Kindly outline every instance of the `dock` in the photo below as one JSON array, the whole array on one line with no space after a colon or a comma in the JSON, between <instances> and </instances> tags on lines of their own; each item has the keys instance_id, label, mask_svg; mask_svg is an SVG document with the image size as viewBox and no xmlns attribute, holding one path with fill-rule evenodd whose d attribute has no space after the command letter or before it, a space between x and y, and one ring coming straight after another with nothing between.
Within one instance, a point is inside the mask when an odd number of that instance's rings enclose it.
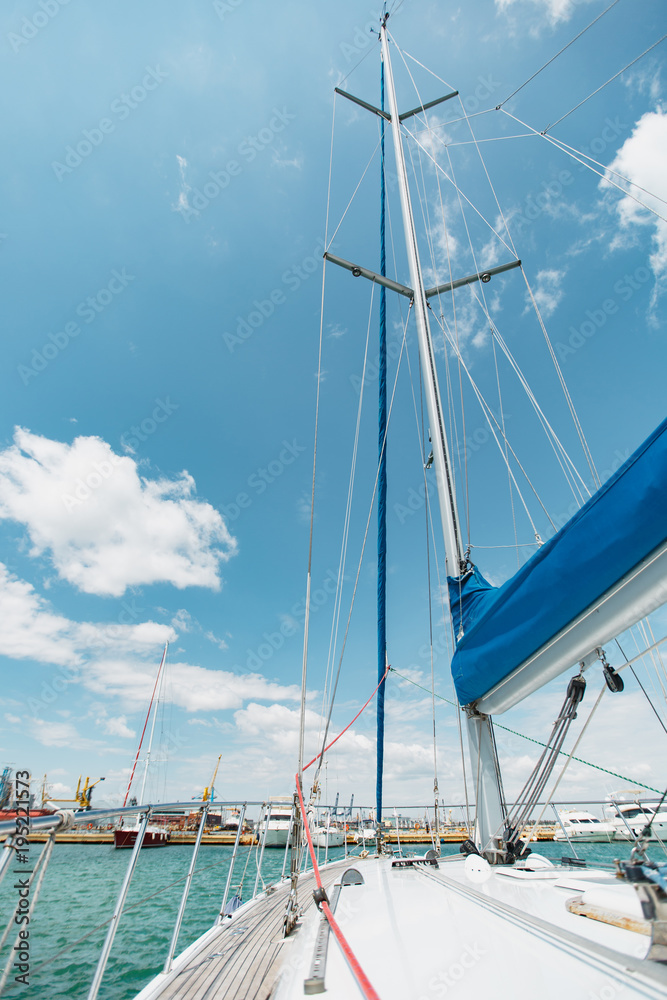
<instances>
[{"instance_id":1,"label":"dock","mask_svg":"<svg viewBox=\"0 0 667 1000\"><path fill-rule=\"evenodd\" d=\"M56 842L72 844L114 844L114 830L71 830L56 834ZM383 832L384 842L391 846L414 845L432 846L432 838L430 833L425 829L400 831L398 837L394 828ZM202 846L233 846L236 836L234 832L215 831L203 835ZM466 827L461 826L454 828L446 828L440 831L440 844L461 843L470 837ZM194 845L196 838L196 831L173 831L167 846L182 845ZM534 834L531 827L532 840L543 841L553 841L555 828L551 826L540 826ZM251 846L257 842L256 837L251 831L240 836L240 845ZM29 836L30 843L44 843L48 838L47 833L34 833ZM347 846L362 846L356 841L353 833L347 832ZM367 842L367 846L371 847L373 842Z\"/></svg>"}]
</instances>

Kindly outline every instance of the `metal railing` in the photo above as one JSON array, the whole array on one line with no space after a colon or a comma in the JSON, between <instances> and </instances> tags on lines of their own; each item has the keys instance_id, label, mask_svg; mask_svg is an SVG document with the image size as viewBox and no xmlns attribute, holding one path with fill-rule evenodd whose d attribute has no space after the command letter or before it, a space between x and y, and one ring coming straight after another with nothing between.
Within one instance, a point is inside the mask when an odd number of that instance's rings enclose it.
<instances>
[{"instance_id":1,"label":"metal railing","mask_svg":"<svg viewBox=\"0 0 667 1000\"><path fill-rule=\"evenodd\" d=\"M249 807L259 807L257 823L251 834L251 841L246 859L246 870L254 850L256 870L252 899L265 890L261 874L269 824L270 803L266 801L228 802L194 800L189 802L151 803L119 808L77 810L59 810L52 815L30 818L30 834L51 834L36 866L41 866L40 887L57 833L132 815L140 817L128 865L116 901L88 995L88 1000L96 1000L105 972L148 826L155 813L162 817L171 812L175 818L186 810L191 813L200 811L197 832L184 887L162 972L167 975L172 969L200 848L205 841L204 834L211 807L237 810L238 822L217 923L223 922L234 880L234 875ZM433 824L427 807L393 806L393 826L385 831L396 835L398 852L402 853L407 844L406 829L399 824L408 817L398 815L400 811L417 811L427 821L422 831L433 839ZM316 805L315 813L327 812L334 822L343 823L345 852L347 857L347 841L359 817L372 812L371 807L355 806L353 819L349 808ZM0 881L14 855L16 827L15 820L0 822L0 838L5 838L4 849L0 854ZM597 800L560 801L551 803L556 819L549 826L564 828L556 807L570 806L613 805L611 799ZM280 879L284 879L294 822L292 814ZM465 805L459 803L447 804L439 804L439 810L460 810L464 816ZM307 854L299 868L305 872L309 864ZM10 927L0 939L0 949L6 941ZM236 892L242 892L245 870ZM328 856L328 842L325 848L325 863ZM441 834L447 828L445 824L438 829ZM474 803L468 808L474 813ZM384 815L391 816L389 808ZM0 980L0 993L4 984ZM465 826L463 819L459 826Z\"/></svg>"}]
</instances>

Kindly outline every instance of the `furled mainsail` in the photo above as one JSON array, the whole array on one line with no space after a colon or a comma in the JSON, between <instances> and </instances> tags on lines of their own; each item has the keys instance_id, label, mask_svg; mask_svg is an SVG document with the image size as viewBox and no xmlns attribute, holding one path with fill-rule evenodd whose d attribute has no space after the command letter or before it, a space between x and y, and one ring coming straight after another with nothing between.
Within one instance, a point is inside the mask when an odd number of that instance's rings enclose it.
<instances>
[{"instance_id":1,"label":"furled mainsail","mask_svg":"<svg viewBox=\"0 0 667 1000\"><path fill-rule=\"evenodd\" d=\"M667 419L590 499L510 580L500 587L492 587L476 569L459 578L448 578L450 606L457 640L451 670L460 704L483 701L478 706L483 712L502 712L667 600Z\"/></svg>"}]
</instances>

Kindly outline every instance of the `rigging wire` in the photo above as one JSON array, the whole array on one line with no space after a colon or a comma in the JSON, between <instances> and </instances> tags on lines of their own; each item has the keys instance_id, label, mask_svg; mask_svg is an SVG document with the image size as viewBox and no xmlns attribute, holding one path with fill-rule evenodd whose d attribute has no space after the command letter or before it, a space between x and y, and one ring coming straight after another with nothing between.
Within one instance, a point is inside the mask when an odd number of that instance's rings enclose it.
<instances>
[{"instance_id":1,"label":"rigging wire","mask_svg":"<svg viewBox=\"0 0 667 1000\"><path fill-rule=\"evenodd\" d=\"M533 827L533 836L537 828L549 803L552 802L557 789L570 763L574 759L574 754L607 689L606 682L602 687L598 696L581 730L578 735L573 747L558 776L550 792L546 797L545 803Z\"/></svg>"},{"instance_id":2,"label":"rigging wire","mask_svg":"<svg viewBox=\"0 0 667 1000\"><path fill-rule=\"evenodd\" d=\"M335 682L333 687L324 735L323 746L326 742L338 685L351 622L352 613L355 601L363 560L378 484L380 467L379 462L375 478L366 526L361 549L343 641L339 659ZM398 361L396 374L387 416L387 431L384 442L383 450L386 449L386 442L389 425L391 418L402 358L405 347L407 324L407 319L403 332L402 344ZM312 786L316 788L322 763L319 763Z\"/></svg>"},{"instance_id":3,"label":"rigging wire","mask_svg":"<svg viewBox=\"0 0 667 1000\"><path fill-rule=\"evenodd\" d=\"M654 667L656 678L664 698L667 703L667 691L664 686L660 674L660 669L665 675L665 679L667 682L667 671L665 671L661 653L657 649L649 655L651 655L651 661ZM648 646L648 639L646 635L647 630L652 642L655 642L655 636L648 617L641 625L641 630L645 641Z\"/></svg>"},{"instance_id":4,"label":"rigging wire","mask_svg":"<svg viewBox=\"0 0 667 1000\"><path fill-rule=\"evenodd\" d=\"M546 135L548 131L560 123L589 100L617 78L619 76L647 54L658 45L667 38L667 34L665 34L642 53L630 62L599 87L561 117L555 122L547 126L542 133Z\"/></svg>"},{"instance_id":5,"label":"rigging wire","mask_svg":"<svg viewBox=\"0 0 667 1000\"><path fill-rule=\"evenodd\" d=\"M518 365L512 356L507 346L500 336L498 329L491 319L486 304L484 291L482 289L483 306L478 295L471 287L471 294L482 307L490 326L492 335L496 337L503 351L517 375L545 431L566 479L576 500L577 498L575 488L561 460L560 454L574 476L579 480L586 493L590 494L584 482L544 414ZM456 183L428 152L424 150L427 156L431 158L436 166L453 185L459 194L470 204L469 200L458 187ZM483 217L479 211L475 208L478 215L507 248L510 249L491 224ZM473 260L475 257L467 223L465 223L468 234ZM578 502L579 506L583 496L580 491ZM465 222L465 216L461 205L463 218ZM437 297L441 300L441 296Z\"/></svg>"},{"instance_id":6,"label":"rigging wire","mask_svg":"<svg viewBox=\"0 0 667 1000\"><path fill-rule=\"evenodd\" d=\"M350 77L369 55L373 52L372 46L362 57L348 72L340 81L339 85L343 83Z\"/></svg>"},{"instance_id":7,"label":"rigging wire","mask_svg":"<svg viewBox=\"0 0 667 1000\"><path fill-rule=\"evenodd\" d=\"M500 108L532 81L564 52L617 4L620 0L613 0L613 2L565 45L530 77L510 94L498 107Z\"/></svg>"},{"instance_id":8,"label":"rigging wire","mask_svg":"<svg viewBox=\"0 0 667 1000\"><path fill-rule=\"evenodd\" d=\"M619 651L628 665L630 665L630 670L654 713L660 725L665 733L667 734L667 727L663 721L651 699L640 680L634 668L630 663L626 654L622 648L617 637L614 641Z\"/></svg>"},{"instance_id":9,"label":"rigging wire","mask_svg":"<svg viewBox=\"0 0 667 1000\"><path fill-rule=\"evenodd\" d=\"M645 190L628 178L614 171L607 171L606 167L599 171L585 160L589 159L593 163L598 163L585 154L575 150L555 137L539 131L506 110L501 108L503 113L531 130L533 135L544 139L567 154L571 158L594 173L606 182L617 189L662 221L667 221L667 217L662 215L634 195L628 190L610 178L609 173L613 173L630 186ZM647 192L660 201L665 201L651 192Z\"/></svg>"},{"instance_id":10,"label":"rigging wire","mask_svg":"<svg viewBox=\"0 0 667 1000\"><path fill-rule=\"evenodd\" d=\"M472 376L460 353L452 341L450 336L446 336L444 321L442 315L435 318L442 331L443 337L457 353L464 370L468 377L469 382L486 418L493 437L504 461L506 457L490 418L488 405ZM527 504L508 461L507 463L508 473L512 480L519 496L536 539L540 539L539 533L531 515Z\"/></svg>"},{"instance_id":11,"label":"rigging wire","mask_svg":"<svg viewBox=\"0 0 667 1000\"><path fill-rule=\"evenodd\" d=\"M644 784L629 777L613 771L572 755L572 760L612 776L621 780L660 794L660 790ZM494 721L494 729L501 729L513 735L542 747L547 746L542 742ZM428 688L424 687L392 666L390 671L426 693L430 693ZM460 705L447 699L436 693L437 699L456 709L460 715ZM560 755L566 756L566 751L560 751Z\"/></svg>"},{"instance_id":12,"label":"rigging wire","mask_svg":"<svg viewBox=\"0 0 667 1000\"><path fill-rule=\"evenodd\" d=\"M604 165L588 154L571 146L563 140L552 136L543 136L553 144L560 148L565 152L575 153L601 168L604 173L598 175L608 181L608 173L617 177L658 201L667 205L667 200L652 192L636 182L631 180L612 168ZM533 132L528 135L540 135L542 134Z\"/></svg>"},{"instance_id":13,"label":"rigging wire","mask_svg":"<svg viewBox=\"0 0 667 1000\"><path fill-rule=\"evenodd\" d=\"M430 548L429 528L430 510L427 476L426 476L424 418L423 395L423 382L421 362L421 356L418 354L419 360L420 414L421 420L421 439L420 439L424 485L425 536L426 546L428 602L429 640L432 707L433 756L434 778L435 818L437 829L438 789L439 791L437 760L437 744L435 698L435 683L433 645L433 631ZM408 362L412 392L414 402L414 387L412 383L412 371Z\"/></svg>"},{"instance_id":14,"label":"rigging wire","mask_svg":"<svg viewBox=\"0 0 667 1000\"><path fill-rule=\"evenodd\" d=\"M500 335L498 329L491 319L486 306L484 289L481 294L484 300L484 311L491 326L492 332L499 340L500 345L518 376L544 428L575 498L577 500L575 489L558 455L559 450L574 475L580 482L585 492L590 496L590 492L551 426L547 420L528 384ZM455 181L453 167L447 150L449 163L452 176L448 174L435 158L415 137L410 131L406 130L435 166L452 184L459 196L459 203L461 196L468 203L508 250L516 255L514 248L509 246L492 225L470 201ZM470 248L475 261L475 256L465 215L462 205L461 210L469 240ZM471 289L473 295L479 303L479 296ZM579 505L583 498L581 492L577 501Z\"/></svg>"},{"instance_id":15,"label":"rigging wire","mask_svg":"<svg viewBox=\"0 0 667 1000\"><path fill-rule=\"evenodd\" d=\"M478 302L487 317L493 335L497 340L510 365L515 372L542 426L555 454L562 471L579 506L584 500L583 492L590 498L590 491L538 402L525 376L488 311L484 295L480 299L475 289L471 289L471 293Z\"/></svg>"},{"instance_id":16,"label":"rigging wire","mask_svg":"<svg viewBox=\"0 0 667 1000\"><path fill-rule=\"evenodd\" d=\"M433 242L431 235L431 229L422 158L420 149L419 160L424 196L420 201L422 214L426 213L428 221L425 227L433 271L434 275L438 273ZM453 280L450 246L450 239L447 226L439 174L436 174L440 208L440 219L442 223L450 282ZM469 546L471 529L470 520L470 504L468 470L468 457L467 448L465 448L463 457L466 533L467 542ZM458 362L459 390L461 417L461 427L464 443L466 438L466 418L463 391L461 366ZM450 411L450 423L455 429L458 445L458 436L451 384L448 380L448 404ZM458 316L455 297L452 295L452 303L454 326L457 344L459 344L459 335ZM416 176L411 147L407 146L414 175ZM421 95L412 79L419 101L423 104Z\"/></svg>"},{"instance_id":17,"label":"rigging wire","mask_svg":"<svg viewBox=\"0 0 667 1000\"><path fill-rule=\"evenodd\" d=\"M326 246L327 251L331 245L332 246L335 238L355 198L360 187L364 180L365 176L374 160L376 154L380 146L380 141L379 139L365 167L354 191L343 213L335 230L332 235L330 240L327 239Z\"/></svg>"},{"instance_id":18,"label":"rigging wire","mask_svg":"<svg viewBox=\"0 0 667 1000\"><path fill-rule=\"evenodd\" d=\"M595 482L599 488L600 482L592 455L572 399L556 356L531 287L524 269L521 267L522 273L553 365L584 453L585 458ZM465 106L461 100L462 111L466 118L470 134L475 144L479 159L491 191L505 231L513 249L516 259L519 256L510 232L508 222L502 208L471 123L467 118ZM448 152L448 158L451 166L451 159Z\"/></svg>"},{"instance_id":19,"label":"rigging wire","mask_svg":"<svg viewBox=\"0 0 667 1000\"><path fill-rule=\"evenodd\" d=\"M451 634L451 643L449 653L454 646L452 617L447 614L442 597L444 590L441 579L434 525L432 517L432 509L428 501L428 485L425 466L423 466L425 497L425 506L427 518L427 548L428 546L428 525L430 525L430 532L433 549L443 623L448 621ZM457 721L460 753L461 757L467 827L472 834L472 829L468 791L468 781L460 714L457 710ZM434 732L434 757L436 752L435 703L435 688L433 662L432 619L430 577L430 563L429 566L429 617L430 639L431 675L431 690L417 686L432 695L433 726ZM405 351L408 368L420 453L423 457L425 441L423 421L423 405L421 427L417 407L412 370L410 363L409 352ZM421 369L420 360L420 402L422 398ZM437 784L437 770L435 778Z\"/></svg>"},{"instance_id":20,"label":"rigging wire","mask_svg":"<svg viewBox=\"0 0 667 1000\"><path fill-rule=\"evenodd\" d=\"M342 592L348 545L353 495L356 472L362 412L366 379L367 360L374 300L375 283L373 282L371 291L366 338L364 352L357 417L354 438L345 514L338 571L328 655L323 696L322 718L325 714L329 687L332 678L342 602Z\"/></svg>"},{"instance_id":21,"label":"rigging wire","mask_svg":"<svg viewBox=\"0 0 667 1000\"><path fill-rule=\"evenodd\" d=\"M526 273L522 269L524 278L532 304L545 340L555 371L565 398L565 400L571 415L585 458L591 472L593 479L593 481L598 488L600 485L600 481L594 461L580 421L563 375L562 370L559 364L554 351L541 315ZM495 190L487 169L479 147L477 146L478 155L491 189L507 235L515 255L518 256L504 215L496 194ZM585 491L589 496L590 493L583 483L575 468L562 448L559 441L557 442L562 451L565 458L568 464L574 471L584 486ZM465 107L462 100L459 97L464 117L468 123L468 125L473 139L477 145L473 130L466 114ZM472 250L472 244L470 240L470 235L462 204L461 207L461 215L464 221L469 240L471 252ZM453 166L449 152L449 148L447 144L443 143L447 152L450 170L453 178L454 174ZM478 213L483 220L495 234L503 243L505 242L487 220L478 212ZM421 97L412 77L411 73L410 77L421 102ZM462 193L460 189L455 183L455 187L459 196L459 203ZM422 144L415 138L415 134L407 132L412 135L419 147ZM442 169L432 156L431 158L438 169ZM406 69L410 72L404 59L402 60L406 66ZM427 156L430 156L429 151L424 150ZM482 296L485 300L484 290L482 290ZM568 479L565 469L562 470ZM444 175L447 176L447 173L443 170ZM498 109L499 109L503 106L499 104ZM596 22L594 20L589 27ZM584 499L582 497L580 492L580 499ZM609 6L607 10L612 9ZM521 124L526 125L522 121ZM520 118L515 120L520 121ZM524 126L529 128L531 126ZM545 136L545 138L551 138L546 136ZM614 4L610 5L614 7ZM602 12L606 14L606 11ZM556 140L556 146L558 143ZM594 19L598 20L599 18ZM440 138L436 136L436 138ZM474 252L473 257L474 259Z\"/></svg>"},{"instance_id":22,"label":"rigging wire","mask_svg":"<svg viewBox=\"0 0 667 1000\"><path fill-rule=\"evenodd\" d=\"M326 267L323 262L322 273L321 300L319 331L317 378L314 431L310 521L309 530L309 542L303 646L299 736L298 768L301 775L305 734L306 694L308 645L310 609L310 597L312 573L312 558L315 496L320 396L322 376L322 358L326 277ZM325 245L328 245L328 232L330 211L333 156L335 125L335 96L332 111L332 124L325 224Z\"/></svg>"}]
</instances>

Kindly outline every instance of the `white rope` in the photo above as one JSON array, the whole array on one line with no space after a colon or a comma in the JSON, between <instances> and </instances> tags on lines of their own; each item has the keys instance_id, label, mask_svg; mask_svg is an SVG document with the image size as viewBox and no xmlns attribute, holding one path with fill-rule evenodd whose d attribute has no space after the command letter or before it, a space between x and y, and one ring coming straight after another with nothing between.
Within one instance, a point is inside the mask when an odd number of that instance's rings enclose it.
<instances>
[{"instance_id":1,"label":"white rope","mask_svg":"<svg viewBox=\"0 0 667 1000\"><path fill-rule=\"evenodd\" d=\"M490 430L502 458L506 465L509 474L519 496L532 529L536 538L539 538L539 533L530 513L530 511L512 470L508 459L495 431L493 424L489 416L489 407L481 391L476 384L462 356L449 336L447 340L458 355L461 364L468 377L469 382L485 415ZM445 334L444 324L441 324L441 328Z\"/></svg>"},{"instance_id":2,"label":"white rope","mask_svg":"<svg viewBox=\"0 0 667 1000\"><path fill-rule=\"evenodd\" d=\"M531 286L524 268L520 267L536 315L565 399L569 410L594 482L598 489L601 485L601 481L582 426L558 361Z\"/></svg>"},{"instance_id":3,"label":"white rope","mask_svg":"<svg viewBox=\"0 0 667 1000\"><path fill-rule=\"evenodd\" d=\"M351 619L361 572L362 564L376 496L382 457L386 448L387 435L392 414L396 390L406 339L407 323L406 319L394 383L388 411L386 429L381 452L378 458L377 468L361 550L341 649L335 681L331 695L330 704L322 745L323 749L326 742L338 685L351 622ZM318 762L313 782L316 787L324 758L322 751L318 758Z\"/></svg>"},{"instance_id":4,"label":"white rope","mask_svg":"<svg viewBox=\"0 0 667 1000\"><path fill-rule=\"evenodd\" d=\"M489 322L492 331L524 390L542 426L571 489L575 499L580 507L583 500L583 493L590 497L590 491L577 469L537 400L526 378L495 323L488 312L483 293L482 294L483 302L478 296L476 290L471 287L471 293L485 313Z\"/></svg>"},{"instance_id":5,"label":"white rope","mask_svg":"<svg viewBox=\"0 0 667 1000\"><path fill-rule=\"evenodd\" d=\"M319 331L318 358L313 457L313 463L309 536L309 548L307 573L302 664L298 760L298 775L302 777L303 754L305 738L305 723L307 679L308 641L310 610L310 597L312 573L312 557L315 499L316 474L320 395L322 376L322 359L326 268L323 262L322 273L321 300ZM327 245L330 206L335 120L335 100L332 112L332 125L326 217L325 222L325 245Z\"/></svg>"},{"instance_id":6,"label":"white rope","mask_svg":"<svg viewBox=\"0 0 667 1000\"><path fill-rule=\"evenodd\" d=\"M331 630L322 705L322 717L325 713L330 679L333 680L333 666L337 641L342 599L342 592L348 545L353 493L356 474L357 459L367 366L368 353L374 298L375 283L373 281L370 299L367 329L362 368L362 374L348 488L340 554Z\"/></svg>"}]
</instances>

